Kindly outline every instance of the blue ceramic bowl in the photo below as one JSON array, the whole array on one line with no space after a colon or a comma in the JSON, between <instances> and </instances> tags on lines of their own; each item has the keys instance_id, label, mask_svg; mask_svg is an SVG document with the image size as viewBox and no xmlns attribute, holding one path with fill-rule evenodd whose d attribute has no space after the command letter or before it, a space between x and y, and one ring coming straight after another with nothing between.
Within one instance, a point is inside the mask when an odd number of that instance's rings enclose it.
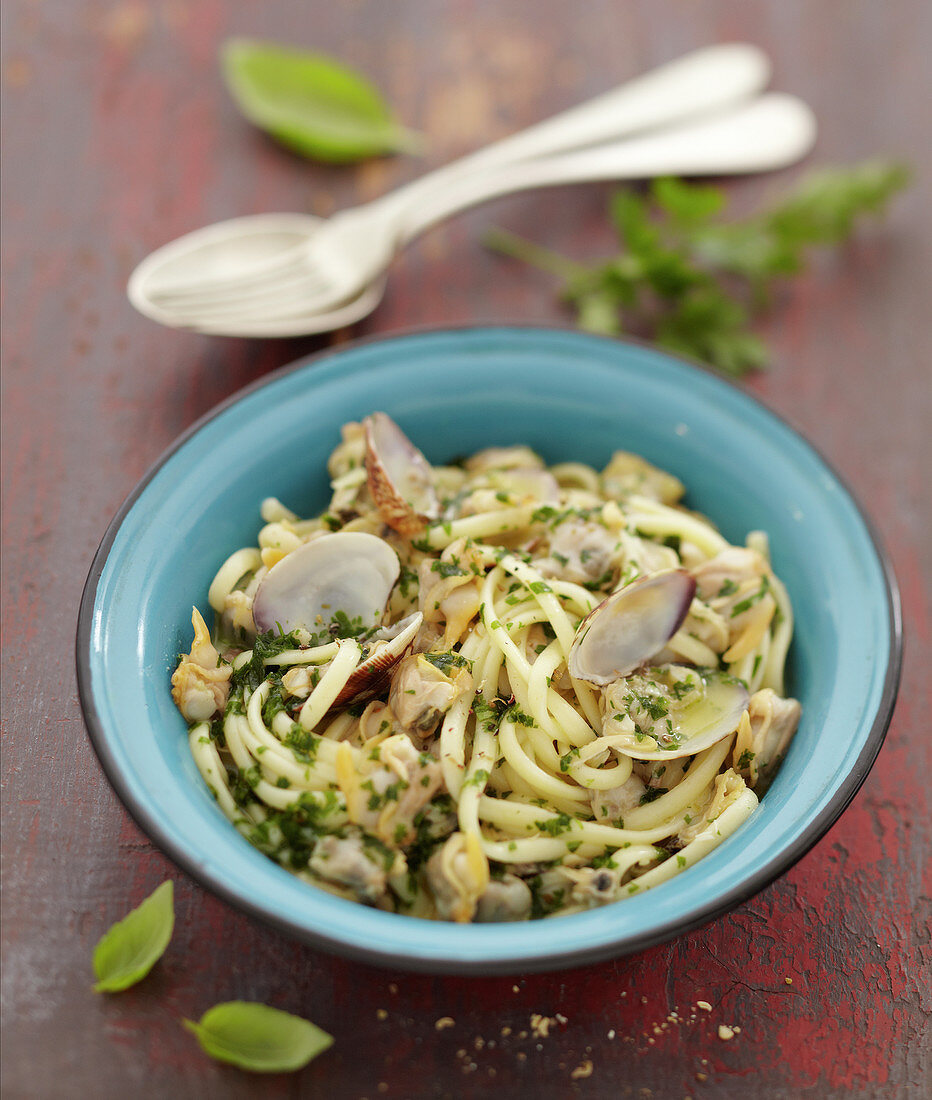
<instances>
[{"instance_id":1,"label":"blue ceramic bowl","mask_svg":"<svg viewBox=\"0 0 932 1100\"><path fill-rule=\"evenodd\" d=\"M92 567L80 611L77 654L81 702L94 747L113 786L137 822L160 847L198 881L236 906L316 946L373 962L421 970L485 973L558 968L640 949L701 924L754 894L803 855L827 830L861 785L879 750L892 712L899 674L901 635L896 584L863 515L825 461L789 427L746 395L710 374L647 347L557 330L484 328L425 332L351 345L286 368L224 404L192 428L148 473L112 522ZM759 809L734 835L693 868L654 890L583 914L530 923L458 927L391 914L354 904L303 884L250 846L228 823L205 788L189 754L185 726L170 697L169 678L178 652L188 648L192 603L206 609L207 586L219 564L237 547L255 543L260 500L274 494L302 515L318 512L329 500L325 464L343 422L385 409L434 462L496 444L527 443L550 461L577 459L600 467L618 447L639 453L684 480L690 505L712 517L729 540L740 543L750 528L768 531L776 570L788 587L797 618L790 658L789 691L803 703L803 719L787 757Z\"/></svg>"}]
</instances>

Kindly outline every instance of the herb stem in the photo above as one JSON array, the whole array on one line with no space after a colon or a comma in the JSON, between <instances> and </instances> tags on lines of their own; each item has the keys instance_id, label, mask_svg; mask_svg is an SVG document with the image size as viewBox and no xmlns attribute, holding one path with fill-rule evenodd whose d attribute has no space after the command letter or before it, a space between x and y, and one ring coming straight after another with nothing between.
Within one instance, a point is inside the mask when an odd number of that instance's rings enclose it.
<instances>
[{"instance_id":1,"label":"herb stem","mask_svg":"<svg viewBox=\"0 0 932 1100\"><path fill-rule=\"evenodd\" d=\"M526 263L533 267L569 281L589 274L589 268L568 258L509 231L493 226L483 237L483 244L491 250Z\"/></svg>"}]
</instances>

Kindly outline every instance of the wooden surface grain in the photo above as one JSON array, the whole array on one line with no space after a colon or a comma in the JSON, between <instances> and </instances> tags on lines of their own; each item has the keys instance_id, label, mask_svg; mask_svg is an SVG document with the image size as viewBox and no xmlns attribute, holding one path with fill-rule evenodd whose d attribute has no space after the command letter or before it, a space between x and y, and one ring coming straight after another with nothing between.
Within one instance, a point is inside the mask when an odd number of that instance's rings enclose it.
<instances>
[{"instance_id":1,"label":"wooden surface grain","mask_svg":"<svg viewBox=\"0 0 932 1100\"><path fill-rule=\"evenodd\" d=\"M932 21L926 0L636 0L452 2L355 0L322 5L211 0L8 0L3 7L4 178L3 567L3 1093L6 1098L324 1096L336 1098L517 1097L918 1097L930 1093L930 895L929 473L932 468L928 76ZM215 899L174 868L135 827L107 785L85 735L74 682L72 641L81 587L98 541L123 497L175 436L216 403L273 368L349 335L279 342L215 340L166 330L134 314L123 296L128 271L155 245L215 219L269 209L328 211L374 196L424 170L702 43L754 40L774 56L776 86L807 98L822 124L813 162L849 162L877 154L903 155L917 164L917 180L885 221L789 287L762 328L775 351L774 368L742 385L805 432L851 484L884 537L901 583L908 640L901 695L884 751L856 800L822 842L775 885L711 925L641 954L578 971L469 980L391 973L320 954L270 931ZM593 185L501 201L433 231L395 263L384 305L353 334L379 333L422 323L563 321L548 280L482 251L480 231L494 222L585 258L611 246L604 210L610 188ZM349 169L312 165L281 151L239 118L218 81L217 44L235 32L309 45L332 53L370 73L406 122L429 136L427 157L386 159ZM307 1016L336 1036L334 1048L300 1074L261 1080L207 1060L178 1021L227 998L259 999ZM101 932L169 875L176 880L177 930L168 952L145 982L118 997L91 993L90 953ZM737 210L793 177L729 183ZM533 1035L531 1016L560 1014L546 1038ZM741 1027L730 1042L718 1038L719 1023Z\"/></svg>"}]
</instances>

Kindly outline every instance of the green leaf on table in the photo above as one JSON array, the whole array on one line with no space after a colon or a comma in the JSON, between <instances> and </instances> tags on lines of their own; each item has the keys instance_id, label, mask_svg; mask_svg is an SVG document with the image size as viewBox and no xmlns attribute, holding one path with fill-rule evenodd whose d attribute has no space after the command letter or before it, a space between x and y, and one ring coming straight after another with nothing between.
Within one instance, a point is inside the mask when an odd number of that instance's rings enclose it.
<instances>
[{"instance_id":1,"label":"green leaf on table","mask_svg":"<svg viewBox=\"0 0 932 1100\"><path fill-rule=\"evenodd\" d=\"M235 38L223 44L222 65L228 89L245 117L293 150L308 157L329 162L344 163L391 152L416 150L421 144L420 136L399 125L377 90L369 82L349 68L324 55L245 38Z\"/></svg>"},{"instance_id":2,"label":"green leaf on table","mask_svg":"<svg viewBox=\"0 0 932 1100\"><path fill-rule=\"evenodd\" d=\"M256 1002L232 1001L219 1004L208 1010L198 1022L185 1019L183 1024L196 1035L203 1050L213 1058L256 1072L285 1072L300 1069L332 1045L333 1037L301 1017Z\"/></svg>"},{"instance_id":3,"label":"green leaf on table","mask_svg":"<svg viewBox=\"0 0 932 1100\"><path fill-rule=\"evenodd\" d=\"M146 976L165 951L171 938L174 925L173 882L169 880L162 884L136 908L115 924L105 933L95 948L92 961L96 982L94 989L99 992L118 992L132 986Z\"/></svg>"}]
</instances>

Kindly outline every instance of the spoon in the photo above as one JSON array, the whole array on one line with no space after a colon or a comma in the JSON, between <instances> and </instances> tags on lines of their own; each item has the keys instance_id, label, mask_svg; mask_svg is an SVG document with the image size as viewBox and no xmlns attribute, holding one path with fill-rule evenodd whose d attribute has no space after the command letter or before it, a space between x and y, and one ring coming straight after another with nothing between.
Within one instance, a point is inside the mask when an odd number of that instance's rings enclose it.
<instances>
[{"instance_id":1,"label":"spoon","mask_svg":"<svg viewBox=\"0 0 932 1100\"><path fill-rule=\"evenodd\" d=\"M435 193L481 170L503 167L695 117L749 97L766 85L770 72L769 60L758 48L745 44L727 44L697 50L570 110L495 143L424 176L378 200L325 221L306 214L270 214L237 218L193 232L155 251L136 268L129 281L128 294L134 306L148 316L167 324L195 327L171 308L176 299L205 294L208 298L248 286L284 269L294 270L307 265L310 247L338 220L338 233L346 231L346 222L358 216L368 221L377 210L386 223L396 224L410 210ZM324 331L350 323L374 309L382 294L381 285L366 286L365 278L333 308L308 321L304 332Z\"/></svg>"},{"instance_id":2,"label":"spoon","mask_svg":"<svg viewBox=\"0 0 932 1100\"><path fill-rule=\"evenodd\" d=\"M371 219L355 218L340 235L326 233L334 252L325 254L333 277L322 292L317 273L300 264L294 268L280 266L260 279L214 293L178 297L169 306L175 324L185 324L199 331L243 335L293 335L309 331L306 324L315 322L314 309L327 310L337 306L348 317L359 303L348 299L360 289L378 299L381 289L370 282L388 266L397 249L434 224L476 204L517 191L545 186L603 179L636 179L664 175L720 175L772 170L795 162L811 148L817 130L811 110L795 96L773 93L704 120L612 144L515 165L486 175L475 175L434 194L379 236L380 222L376 213ZM335 230L340 225L337 217L327 224Z\"/></svg>"}]
</instances>

